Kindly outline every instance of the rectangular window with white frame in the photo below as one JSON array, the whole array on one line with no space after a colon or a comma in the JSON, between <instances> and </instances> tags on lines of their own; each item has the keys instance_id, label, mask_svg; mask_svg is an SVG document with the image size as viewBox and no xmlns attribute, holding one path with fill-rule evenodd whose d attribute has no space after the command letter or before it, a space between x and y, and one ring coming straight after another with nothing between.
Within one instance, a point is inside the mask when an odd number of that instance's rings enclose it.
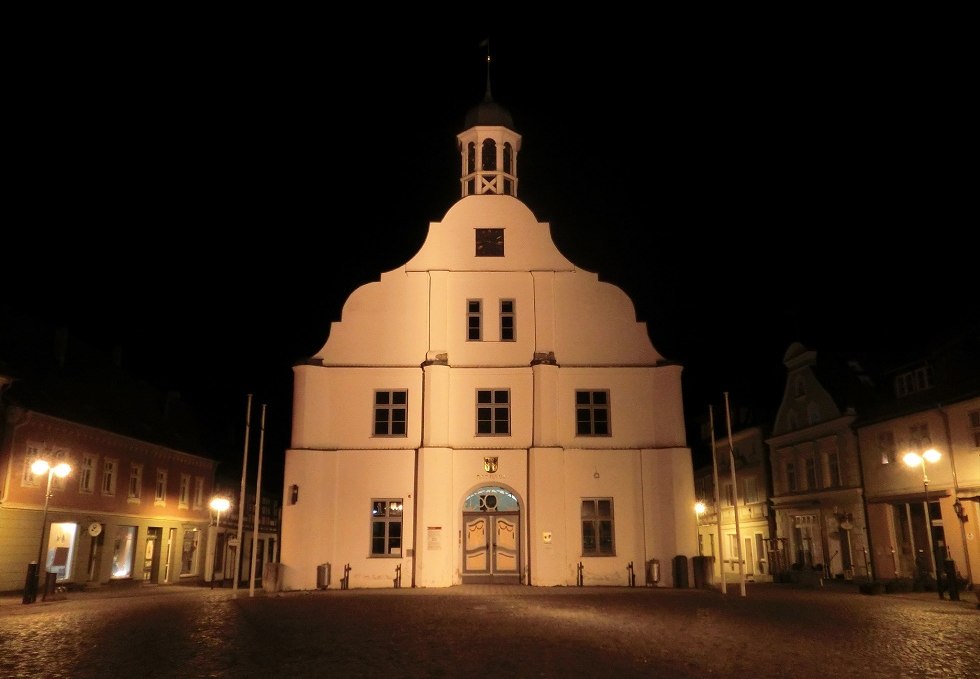
<instances>
[{"instance_id":1,"label":"rectangular window with white frame","mask_svg":"<svg viewBox=\"0 0 980 679\"><path fill-rule=\"evenodd\" d=\"M191 476L187 474L181 474L178 498L178 507L185 509L189 507L190 496Z\"/></svg>"},{"instance_id":2,"label":"rectangular window with white frame","mask_svg":"<svg viewBox=\"0 0 980 679\"><path fill-rule=\"evenodd\" d=\"M476 435L505 436L510 434L510 392L506 389L477 389L476 421Z\"/></svg>"},{"instance_id":3,"label":"rectangular window with white frame","mask_svg":"<svg viewBox=\"0 0 980 679\"><path fill-rule=\"evenodd\" d=\"M500 302L500 341L516 341L516 302L512 299L502 299Z\"/></svg>"},{"instance_id":4,"label":"rectangular window with white frame","mask_svg":"<svg viewBox=\"0 0 980 679\"><path fill-rule=\"evenodd\" d=\"M610 421L610 399L608 390L576 390L575 394L576 422L576 436L611 436Z\"/></svg>"},{"instance_id":5,"label":"rectangular window with white frame","mask_svg":"<svg viewBox=\"0 0 980 679\"><path fill-rule=\"evenodd\" d=\"M195 479L195 486L193 507L196 509L203 508L205 504L204 497L204 477L197 476Z\"/></svg>"},{"instance_id":6,"label":"rectangular window with white frame","mask_svg":"<svg viewBox=\"0 0 980 679\"><path fill-rule=\"evenodd\" d=\"M615 556L613 498L583 498L581 502L582 548L582 556Z\"/></svg>"},{"instance_id":7,"label":"rectangular window with white frame","mask_svg":"<svg viewBox=\"0 0 980 679\"><path fill-rule=\"evenodd\" d=\"M374 425L373 432L375 436L390 437L402 437L407 436L407 390L376 390L374 397Z\"/></svg>"},{"instance_id":8,"label":"rectangular window with white frame","mask_svg":"<svg viewBox=\"0 0 980 679\"><path fill-rule=\"evenodd\" d=\"M168 471L165 469L157 469L156 474L154 501L154 506L165 506L167 494L168 476Z\"/></svg>"},{"instance_id":9,"label":"rectangular window with white frame","mask_svg":"<svg viewBox=\"0 0 980 679\"><path fill-rule=\"evenodd\" d=\"M95 473L97 458L94 454L83 454L79 467L79 492L85 494L90 494L94 493Z\"/></svg>"},{"instance_id":10,"label":"rectangular window with white frame","mask_svg":"<svg viewBox=\"0 0 980 679\"><path fill-rule=\"evenodd\" d=\"M116 487L118 471L118 460L112 459L106 459L103 463L102 485L101 489L104 496L114 496L116 491Z\"/></svg>"},{"instance_id":11,"label":"rectangular window with white frame","mask_svg":"<svg viewBox=\"0 0 980 679\"><path fill-rule=\"evenodd\" d=\"M143 467L141 464L131 463L131 472L129 481L128 498L130 502L138 503L141 497L142 485L142 477Z\"/></svg>"},{"instance_id":12,"label":"rectangular window with white frame","mask_svg":"<svg viewBox=\"0 0 980 679\"><path fill-rule=\"evenodd\" d=\"M402 529L403 503L401 498L372 499L371 528L371 557L402 557Z\"/></svg>"},{"instance_id":13,"label":"rectangular window with white frame","mask_svg":"<svg viewBox=\"0 0 980 679\"><path fill-rule=\"evenodd\" d=\"M467 341L480 341L483 339L482 332L482 300L478 299L470 299L466 301L467 313Z\"/></svg>"}]
</instances>

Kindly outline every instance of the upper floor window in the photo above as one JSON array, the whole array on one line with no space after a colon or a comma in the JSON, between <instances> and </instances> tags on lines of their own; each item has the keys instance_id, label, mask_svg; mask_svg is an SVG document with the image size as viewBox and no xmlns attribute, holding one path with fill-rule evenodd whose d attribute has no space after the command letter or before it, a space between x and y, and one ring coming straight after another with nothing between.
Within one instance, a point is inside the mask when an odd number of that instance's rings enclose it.
<instances>
[{"instance_id":1,"label":"upper floor window","mask_svg":"<svg viewBox=\"0 0 980 679\"><path fill-rule=\"evenodd\" d=\"M477 435L508 435L510 431L510 411L509 390L503 389L477 389L476 430Z\"/></svg>"},{"instance_id":2,"label":"upper floor window","mask_svg":"<svg viewBox=\"0 0 980 679\"><path fill-rule=\"evenodd\" d=\"M882 464L891 464L895 462L896 456L896 452L895 441L893 432L891 430L878 432L876 438L876 443L879 457Z\"/></svg>"},{"instance_id":3,"label":"upper floor window","mask_svg":"<svg viewBox=\"0 0 980 679\"><path fill-rule=\"evenodd\" d=\"M827 458L827 469L829 477L828 482L830 487L838 487L842 485L840 474L840 466L839 451L835 449L828 453Z\"/></svg>"},{"instance_id":4,"label":"upper floor window","mask_svg":"<svg viewBox=\"0 0 980 679\"><path fill-rule=\"evenodd\" d=\"M920 453L931 447L932 444L928 424L924 422L911 425L909 429L909 444L912 449Z\"/></svg>"},{"instance_id":5,"label":"upper floor window","mask_svg":"<svg viewBox=\"0 0 980 679\"><path fill-rule=\"evenodd\" d=\"M141 496L142 480L142 473L143 469L142 465L133 463L135 464L131 464L131 472L129 482L128 498L132 500L139 500Z\"/></svg>"},{"instance_id":6,"label":"upper floor window","mask_svg":"<svg viewBox=\"0 0 980 679\"><path fill-rule=\"evenodd\" d=\"M807 489L815 489L818 487L817 482L815 459L809 457L804 460L805 477L806 479Z\"/></svg>"},{"instance_id":7,"label":"upper floor window","mask_svg":"<svg viewBox=\"0 0 980 679\"><path fill-rule=\"evenodd\" d=\"M798 489L796 470L796 466L794 461L787 461L785 468L786 483L788 491L797 491Z\"/></svg>"},{"instance_id":8,"label":"upper floor window","mask_svg":"<svg viewBox=\"0 0 980 679\"><path fill-rule=\"evenodd\" d=\"M750 504L759 502L758 492L756 478L752 476L745 476L743 483L743 504Z\"/></svg>"},{"instance_id":9,"label":"upper floor window","mask_svg":"<svg viewBox=\"0 0 980 679\"><path fill-rule=\"evenodd\" d=\"M194 501L193 506L195 509L204 507L204 478L199 476L195 478L195 482Z\"/></svg>"},{"instance_id":10,"label":"upper floor window","mask_svg":"<svg viewBox=\"0 0 980 679\"><path fill-rule=\"evenodd\" d=\"M516 316L515 307L515 301L511 299L500 300L500 341L516 341L516 333L515 320Z\"/></svg>"},{"instance_id":11,"label":"upper floor window","mask_svg":"<svg viewBox=\"0 0 980 679\"><path fill-rule=\"evenodd\" d=\"M478 341L482 340L482 300L471 299L467 301L467 341Z\"/></svg>"},{"instance_id":12,"label":"upper floor window","mask_svg":"<svg viewBox=\"0 0 980 679\"><path fill-rule=\"evenodd\" d=\"M26 445L26 449L21 485L31 487L40 485L40 483L33 471L32 467L35 461L41 457L40 450L36 445L30 443Z\"/></svg>"},{"instance_id":13,"label":"upper floor window","mask_svg":"<svg viewBox=\"0 0 980 679\"><path fill-rule=\"evenodd\" d=\"M932 388L932 375L930 366L925 365L901 374L896 377L894 382L895 392L897 397L903 397L914 393Z\"/></svg>"},{"instance_id":14,"label":"upper floor window","mask_svg":"<svg viewBox=\"0 0 980 679\"><path fill-rule=\"evenodd\" d=\"M814 425L820 423L822 420L820 409L816 402L810 402L807 407L807 416L809 425Z\"/></svg>"},{"instance_id":15,"label":"upper floor window","mask_svg":"<svg viewBox=\"0 0 980 679\"><path fill-rule=\"evenodd\" d=\"M92 454L83 454L79 468L79 493L94 493L94 478L96 462L96 457Z\"/></svg>"},{"instance_id":16,"label":"upper floor window","mask_svg":"<svg viewBox=\"0 0 980 679\"><path fill-rule=\"evenodd\" d=\"M166 469L157 469L156 475L155 492L154 498L155 504L160 505L165 504L167 491L168 473Z\"/></svg>"},{"instance_id":17,"label":"upper floor window","mask_svg":"<svg viewBox=\"0 0 980 679\"><path fill-rule=\"evenodd\" d=\"M971 432L971 438L974 448L980 449L980 410L975 411L968 412L968 419Z\"/></svg>"},{"instance_id":18,"label":"upper floor window","mask_svg":"<svg viewBox=\"0 0 980 679\"><path fill-rule=\"evenodd\" d=\"M577 390L575 394L576 402L576 435L583 436L610 436L610 407L608 390Z\"/></svg>"},{"instance_id":19,"label":"upper floor window","mask_svg":"<svg viewBox=\"0 0 980 679\"><path fill-rule=\"evenodd\" d=\"M584 498L581 505L582 539L582 556L615 556L614 533L613 498Z\"/></svg>"},{"instance_id":20,"label":"upper floor window","mask_svg":"<svg viewBox=\"0 0 980 679\"><path fill-rule=\"evenodd\" d=\"M110 459L106 459L103 464L102 489L102 495L111 496L115 495L117 472L117 460Z\"/></svg>"},{"instance_id":21,"label":"upper floor window","mask_svg":"<svg viewBox=\"0 0 980 679\"><path fill-rule=\"evenodd\" d=\"M402 499L372 499L371 528L371 556L401 556L402 550L402 527L403 507Z\"/></svg>"},{"instance_id":22,"label":"upper floor window","mask_svg":"<svg viewBox=\"0 0 980 679\"><path fill-rule=\"evenodd\" d=\"M187 474L181 474L178 498L178 508L189 508L190 492L191 476Z\"/></svg>"},{"instance_id":23,"label":"upper floor window","mask_svg":"<svg viewBox=\"0 0 980 679\"><path fill-rule=\"evenodd\" d=\"M375 436L407 436L407 390L379 390L375 393L374 404L374 427L373 432Z\"/></svg>"}]
</instances>

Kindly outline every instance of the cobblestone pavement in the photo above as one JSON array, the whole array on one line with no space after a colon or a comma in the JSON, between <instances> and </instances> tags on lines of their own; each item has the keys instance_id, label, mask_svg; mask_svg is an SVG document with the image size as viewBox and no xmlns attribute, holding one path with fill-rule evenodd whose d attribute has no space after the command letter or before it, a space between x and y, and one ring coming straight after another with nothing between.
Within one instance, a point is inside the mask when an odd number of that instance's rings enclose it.
<instances>
[{"instance_id":1,"label":"cobblestone pavement","mask_svg":"<svg viewBox=\"0 0 980 679\"><path fill-rule=\"evenodd\" d=\"M666 677L684 679L712 677L822 679L828 677L977 679L980 668L980 610L972 592L956 602L938 600L935 593L863 595L850 586L803 589L788 585L750 584L743 597L737 584L726 591L664 588L467 586L444 589L340 590L272 594L256 591L173 586L69 593L64 600L22 604L19 597L0 598L0 677L9 678L178 677L182 679L212 677L408 677Z\"/></svg>"}]
</instances>

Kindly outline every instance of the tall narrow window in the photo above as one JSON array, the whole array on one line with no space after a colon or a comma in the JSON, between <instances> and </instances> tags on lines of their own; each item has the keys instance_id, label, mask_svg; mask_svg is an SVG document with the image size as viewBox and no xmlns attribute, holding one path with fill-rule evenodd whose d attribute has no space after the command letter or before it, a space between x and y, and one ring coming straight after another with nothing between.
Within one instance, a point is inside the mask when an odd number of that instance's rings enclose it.
<instances>
[{"instance_id":1,"label":"tall narrow window","mask_svg":"<svg viewBox=\"0 0 980 679\"><path fill-rule=\"evenodd\" d=\"M191 477L187 474L181 474L178 499L178 507L183 508L188 508L189 505Z\"/></svg>"},{"instance_id":2,"label":"tall narrow window","mask_svg":"<svg viewBox=\"0 0 980 679\"><path fill-rule=\"evenodd\" d=\"M515 300L500 300L500 341L516 341L515 317Z\"/></svg>"},{"instance_id":3,"label":"tall narrow window","mask_svg":"<svg viewBox=\"0 0 980 679\"><path fill-rule=\"evenodd\" d=\"M403 509L402 499L372 499L371 528L371 556L401 556L402 550L402 521Z\"/></svg>"},{"instance_id":4,"label":"tall narrow window","mask_svg":"<svg viewBox=\"0 0 980 679\"><path fill-rule=\"evenodd\" d=\"M141 498L142 482L142 475L143 467L139 464L131 464L131 473L129 483L128 499L137 501Z\"/></svg>"},{"instance_id":5,"label":"tall narrow window","mask_svg":"<svg viewBox=\"0 0 980 679\"><path fill-rule=\"evenodd\" d=\"M103 464L102 487L102 495L111 496L115 495L117 468L117 460L106 459Z\"/></svg>"},{"instance_id":6,"label":"tall narrow window","mask_svg":"<svg viewBox=\"0 0 980 679\"><path fill-rule=\"evenodd\" d=\"M974 448L980 449L980 410L976 411L972 411L968 413L968 418L972 436L971 437Z\"/></svg>"},{"instance_id":7,"label":"tall narrow window","mask_svg":"<svg viewBox=\"0 0 980 679\"><path fill-rule=\"evenodd\" d=\"M575 392L576 404L576 436L610 436L610 402L608 390L579 390Z\"/></svg>"},{"instance_id":8,"label":"tall narrow window","mask_svg":"<svg viewBox=\"0 0 980 679\"><path fill-rule=\"evenodd\" d=\"M21 486L32 487L39 486L40 482L34 473L32 467L34 463L40 456L40 450L36 445L28 443L26 449L24 465L22 472Z\"/></svg>"},{"instance_id":9,"label":"tall narrow window","mask_svg":"<svg viewBox=\"0 0 980 679\"><path fill-rule=\"evenodd\" d=\"M477 391L477 435L508 435L510 431L510 410L509 391L504 389L490 390L482 389Z\"/></svg>"},{"instance_id":10,"label":"tall narrow window","mask_svg":"<svg viewBox=\"0 0 980 679\"><path fill-rule=\"evenodd\" d=\"M613 498L587 498L582 500L581 509L582 533L582 556L615 556L614 541Z\"/></svg>"},{"instance_id":11,"label":"tall narrow window","mask_svg":"<svg viewBox=\"0 0 980 679\"><path fill-rule=\"evenodd\" d=\"M79 493L93 493L94 489L94 480L96 459L94 455L90 454L84 454L82 458L79 470Z\"/></svg>"},{"instance_id":12,"label":"tall narrow window","mask_svg":"<svg viewBox=\"0 0 980 679\"><path fill-rule=\"evenodd\" d=\"M881 464L890 464L895 463L896 455L895 441L893 431L886 431L878 432L877 437L877 447L880 458Z\"/></svg>"},{"instance_id":13,"label":"tall narrow window","mask_svg":"<svg viewBox=\"0 0 980 679\"><path fill-rule=\"evenodd\" d=\"M807 457L804 461L804 466L806 482L806 488L812 490L818 488L817 483L815 463L814 459L811 457Z\"/></svg>"},{"instance_id":14,"label":"tall narrow window","mask_svg":"<svg viewBox=\"0 0 980 679\"><path fill-rule=\"evenodd\" d=\"M928 448L932 445L928 424L924 422L909 426L909 444L914 450L920 453Z\"/></svg>"},{"instance_id":15,"label":"tall narrow window","mask_svg":"<svg viewBox=\"0 0 980 679\"><path fill-rule=\"evenodd\" d=\"M407 390L377 390L375 394L374 417L374 436L407 436Z\"/></svg>"},{"instance_id":16,"label":"tall narrow window","mask_svg":"<svg viewBox=\"0 0 980 679\"><path fill-rule=\"evenodd\" d=\"M166 500L168 476L167 470L163 469L158 469L156 475L156 479L154 500L156 505L164 505Z\"/></svg>"},{"instance_id":17,"label":"tall narrow window","mask_svg":"<svg viewBox=\"0 0 980 679\"><path fill-rule=\"evenodd\" d=\"M841 486L840 469L839 451L835 449L829 452L827 456L827 469L829 477L828 483L830 487L837 487Z\"/></svg>"},{"instance_id":18,"label":"tall narrow window","mask_svg":"<svg viewBox=\"0 0 980 679\"><path fill-rule=\"evenodd\" d=\"M786 478L786 483L787 489L791 492L798 490L797 483L796 467L795 462L791 460L786 462L785 470Z\"/></svg>"},{"instance_id":19,"label":"tall narrow window","mask_svg":"<svg viewBox=\"0 0 980 679\"><path fill-rule=\"evenodd\" d=\"M482 340L482 301L472 299L467 301L467 341L478 341Z\"/></svg>"},{"instance_id":20,"label":"tall narrow window","mask_svg":"<svg viewBox=\"0 0 980 679\"><path fill-rule=\"evenodd\" d=\"M195 477L195 482L194 501L193 506L195 509L204 507L204 477L197 476L199 477Z\"/></svg>"}]
</instances>

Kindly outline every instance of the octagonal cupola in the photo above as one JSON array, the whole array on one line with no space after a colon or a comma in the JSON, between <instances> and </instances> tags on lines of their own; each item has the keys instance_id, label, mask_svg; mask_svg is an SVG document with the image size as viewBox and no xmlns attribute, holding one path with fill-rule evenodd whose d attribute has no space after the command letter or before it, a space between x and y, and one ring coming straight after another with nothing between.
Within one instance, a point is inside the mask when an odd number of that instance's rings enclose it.
<instances>
[{"instance_id":1,"label":"octagonal cupola","mask_svg":"<svg viewBox=\"0 0 980 679\"><path fill-rule=\"evenodd\" d=\"M513 120L509 111L493 100L490 85L488 57L488 68L486 90L483 101L469 110L464 120L464 131L457 135L458 146L461 156L461 197L473 195L504 195L517 196L517 157L522 137L513 130Z\"/></svg>"}]
</instances>

